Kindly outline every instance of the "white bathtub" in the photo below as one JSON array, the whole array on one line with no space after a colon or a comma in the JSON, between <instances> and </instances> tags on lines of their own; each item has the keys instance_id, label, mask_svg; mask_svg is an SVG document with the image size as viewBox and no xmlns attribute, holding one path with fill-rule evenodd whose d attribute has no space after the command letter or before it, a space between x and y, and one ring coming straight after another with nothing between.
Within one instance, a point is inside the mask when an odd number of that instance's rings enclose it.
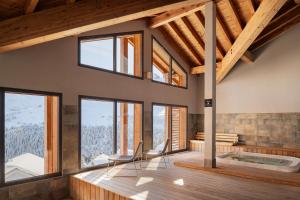
<instances>
[{"instance_id":1,"label":"white bathtub","mask_svg":"<svg viewBox=\"0 0 300 200\"><path fill-rule=\"evenodd\" d=\"M298 172L300 168L300 159L295 157L283 156L278 155L262 154L258 153L242 152L231 152L218 156L217 157L217 162L228 164L244 166L264 169L285 172Z\"/></svg>"}]
</instances>

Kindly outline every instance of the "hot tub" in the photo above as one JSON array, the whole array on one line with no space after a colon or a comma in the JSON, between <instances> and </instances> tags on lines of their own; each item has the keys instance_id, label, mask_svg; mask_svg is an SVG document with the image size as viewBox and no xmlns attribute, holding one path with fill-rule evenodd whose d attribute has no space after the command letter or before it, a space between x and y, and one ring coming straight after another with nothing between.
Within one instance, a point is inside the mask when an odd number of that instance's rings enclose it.
<instances>
[{"instance_id":1,"label":"hot tub","mask_svg":"<svg viewBox=\"0 0 300 200\"><path fill-rule=\"evenodd\" d=\"M244 166L264 169L285 172L298 172L300 168L300 159L295 157L283 156L278 155L262 154L258 153L242 152L231 152L223 154L217 157L217 162L228 164Z\"/></svg>"}]
</instances>

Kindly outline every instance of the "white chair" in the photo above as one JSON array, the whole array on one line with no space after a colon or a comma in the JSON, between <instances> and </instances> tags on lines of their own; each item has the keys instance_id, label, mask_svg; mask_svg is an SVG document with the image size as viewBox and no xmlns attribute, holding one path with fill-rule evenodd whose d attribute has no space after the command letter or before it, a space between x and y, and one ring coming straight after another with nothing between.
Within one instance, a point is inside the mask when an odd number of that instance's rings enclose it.
<instances>
[{"instance_id":1,"label":"white chair","mask_svg":"<svg viewBox=\"0 0 300 200\"><path fill-rule=\"evenodd\" d=\"M115 168L117 162L122 163L126 163L131 162L133 163L135 168L136 174L138 177L138 169L136 165L136 160L140 158L140 169L142 169L141 164L142 151L142 147L143 141L140 141L136 150L133 155L125 155L115 154L108 157L107 170L107 175L109 175L109 170L110 162L114 162L113 167L111 170Z\"/></svg>"},{"instance_id":2,"label":"white chair","mask_svg":"<svg viewBox=\"0 0 300 200\"><path fill-rule=\"evenodd\" d=\"M161 156L163 159L165 166L166 169L167 167L167 162L170 165L170 163L167 153L168 153L167 150L168 147L170 142L170 139L167 139L162 150L153 149L143 153L145 156L146 162L148 159L148 157L154 158L152 157L157 157ZM166 160L167 157L167 161Z\"/></svg>"}]
</instances>

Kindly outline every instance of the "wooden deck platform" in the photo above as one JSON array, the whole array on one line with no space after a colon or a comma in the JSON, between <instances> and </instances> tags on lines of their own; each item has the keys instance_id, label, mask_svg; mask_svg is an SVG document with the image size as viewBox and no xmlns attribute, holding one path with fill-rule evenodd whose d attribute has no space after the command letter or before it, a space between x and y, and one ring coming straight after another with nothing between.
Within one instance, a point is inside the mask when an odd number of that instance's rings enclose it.
<instances>
[{"instance_id":1,"label":"wooden deck platform","mask_svg":"<svg viewBox=\"0 0 300 200\"><path fill-rule=\"evenodd\" d=\"M159 164L160 158L152 160L151 162L143 163L143 168L139 173L139 177L128 177L135 175L135 171L125 169L134 167L130 164L122 165L110 172L110 176L106 176L106 169L95 170L75 175L70 179L71 195L74 200L106 200L139 199L149 199L158 200L162 199L183 200L202 200L245 199L262 199L266 200L287 199L298 199L300 195L300 188L292 186L276 184L230 176L214 173L207 171L188 169L175 166L172 163L187 159L196 158L201 158L200 152L187 152L176 154L170 156L171 162L171 166L166 169L162 168L164 163Z\"/></svg>"}]
</instances>

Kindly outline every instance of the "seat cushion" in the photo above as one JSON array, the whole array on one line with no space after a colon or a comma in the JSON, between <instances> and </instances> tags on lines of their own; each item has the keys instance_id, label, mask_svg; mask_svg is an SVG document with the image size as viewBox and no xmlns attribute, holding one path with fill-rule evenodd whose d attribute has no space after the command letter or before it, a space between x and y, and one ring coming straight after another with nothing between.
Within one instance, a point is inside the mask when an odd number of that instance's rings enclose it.
<instances>
[{"instance_id":1,"label":"seat cushion","mask_svg":"<svg viewBox=\"0 0 300 200\"><path fill-rule=\"evenodd\" d=\"M129 161L133 159L133 156L131 155L123 155L115 154L110 156L109 155L108 160L117 161Z\"/></svg>"},{"instance_id":2,"label":"seat cushion","mask_svg":"<svg viewBox=\"0 0 300 200\"><path fill-rule=\"evenodd\" d=\"M144 154L149 155L156 156L161 155L162 151L158 150L150 150L148 151Z\"/></svg>"}]
</instances>

